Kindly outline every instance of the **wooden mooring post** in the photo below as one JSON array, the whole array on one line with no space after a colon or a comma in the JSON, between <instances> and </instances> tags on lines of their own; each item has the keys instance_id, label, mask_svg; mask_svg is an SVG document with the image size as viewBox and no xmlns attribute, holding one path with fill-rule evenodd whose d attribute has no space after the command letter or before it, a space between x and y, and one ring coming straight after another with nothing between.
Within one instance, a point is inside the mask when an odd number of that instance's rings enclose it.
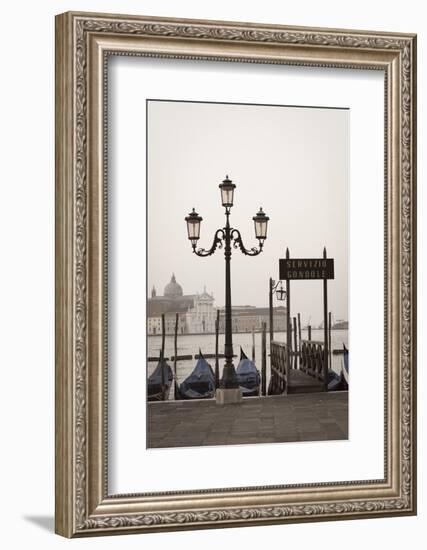
<instances>
[{"instance_id":1,"label":"wooden mooring post","mask_svg":"<svg viewBox=\"0 0 427 550\"><path fill-rule=\"evenodd\" d=\"M164 312L161 316L162 334L161 349L160 356L161 378L162 396L162 400L165 400L166 394L165 374L163 366L164 359L165 339L165 315Z\"/></svg>"},{"instance_id":2,"label":"wooden mooring post","mask_svg":"<svg viewBox=\"0 0 427 550\"><path fill-rule=\"evenodd\" d=\"M175 325L174 340L174 367L173 365L174 373L174 399L178 401L179 395L178 385L177 374L177 343L178 331L179 319L179 315L180 314L176 313Z\"/></svg>"},{"instance_id":3,"label":"wooden mooring post","mask_svg":"<svg viewBox=\"0 0 427 550\"><path fill-rule=\"evenodd\" d=\"M298 332L298 349L299 353L301 349L301 338L302 340L301 333L301 317L300 313L297 314Z\"/></svg>"},{"instance_id":4,"label":"wooden mooring post","mask_svg":"<svg viewBox=\"0 0 427 550\"><path fill-rule=\"evenodd\" d=\"M308 340L310 341L312 338L311 339L312 335L312 329L311 325L309 325L307 326L308 332Z\"/></svg>"},{"instance_id":5,"label":"wooden mooring post","mask_svg":"<svg viewBox=\"0 0 427 550\"><path fill-rule=\"evenodd\" d=\"M270 276L269 281L269 332L270 342L272 342L274 338L274 329L273 325L274 321L273 316L273 290L274 282L272 278Z\"/></svg>"},{"instance_id":6,"label":"wooden mooring post","mask_svg":"<svg viewBox=\"0 0 427 550\"><path fill-rule=\"evenodd\" d=\"M218 388L219 386L219 359L218 355L219 343L219 326L220 312L218 308L217 312L217 316L215 322L215 387Z\"/></svg>"},{"instance_id":7,"label":"wooden mooring post","mask_svg":"<svg viewBox=\"0 0 427 550\"><path fill-rule=\"evenodd\" d=\"M252 331L252 360L255 364L255 331L253 326Z\"/></svg>"},{"instance_id":8,"label":"wooden mooring post","mask_svg":"<svg viewBox=\"0 0 427 550\"><path fill-rule=\"evenodd\" d=\"M331 337L332 317L332 312L329 312L329 321L328 328L329 338L328 342L329 358L329 369L332 369L332 350Z\"/></svg>"},{"instance_id":9,"label":"wooden mooring post","mask_svg":"<svg viewBox=\"0 0 427 550\"><path fill-rule=\"evenodd\" d=\"M261 368L261 395L266 397L266 372L267 374L266 367L266 360L267 356L266 345L266 322L262 322L262 346L261 361L262 359Z\"/></svg>"},{"instance_id":10,"label":"wooden mooring post","mask_svg":"<svg viewBox=\"0 0 427 550\"><path fill-rule=\"evenodd\" d=\"M293 351L294 359L293 363L294 367L292 368L297 369L298 367L298 355L297 336L297 322L295 317L293 317L293 321L294 341L294 349Z\"/></svg>"},{"instance_id":11,"label":"wooden mooring post","mask_svg":"<svg viewBox=\"0 0 427 550\"><path fill-rule=\"evenodd\" d=\"M326 276L323 280L323 294L324 316L324 356L323 373L323 377L324 391L327 391L328 387L328 361L329 357L328 348L328 304L327 279ZM324 247L323 254L323 259L327 259L327 254L326 247Z\"/></svg>"},{"instance_id":12,"label":"wooden mooring post","mask_svg":"<svg viewBox=\"0 0 427 550\"><path fill-rule=\"evenodd\" d=\"M290 286L290 282L289 278L286 278L286 290L287 306L286 311L287 319L286 346L286 352L287 354L286 365L291 365L291 346L292 348L291 339L291 323L290 319L291 303ZM289 260L290 256L289 249L287 246L286 253L286 260ZM279 278L282 278L281 274Z\"/></svg>"},{"instance_id":13,"label":"wooden mooring post","mask_svg":"<svg viewBox=\"0 0 427 550\"><path fill-rule=\"evenodd\" d=\"M161 329L162 333L161 344L161 351L162 357L164 357L165 345L165 313L161 314Z\"/></svg>"}]
</instances>

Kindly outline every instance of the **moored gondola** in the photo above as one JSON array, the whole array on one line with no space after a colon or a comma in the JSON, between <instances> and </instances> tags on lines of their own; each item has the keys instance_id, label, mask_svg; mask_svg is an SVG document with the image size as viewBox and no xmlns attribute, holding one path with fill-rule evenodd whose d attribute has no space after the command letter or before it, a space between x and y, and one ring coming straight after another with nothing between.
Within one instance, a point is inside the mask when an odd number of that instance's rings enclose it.
<instances>
[{"instance_id":1,"label":"moored gondola","mask_svg":"<svg viewBox=\"0 0 427 550\"><path fill-rule=\"evenodd\" d=\"M345 345L343 343L343 352L344 350L343 356L343 360L342 371L345 382L348 387L349 381L349 352Z\"/></svg>"},{"instance_id":2,"label":"moored gondola","mask_svg":"<svg viewBox=\"0 0 427 550\"><path fill-rule=\"evenodd\" d=\"M179 399L200 399L213 398L215 391L215 375L210 365L203 356L200 349L199 352L199 358L195 367L191 374L179 385Z\"/></svg>"},{"instance_id":3,"label":"moored gondola","mask_svg":"<svg viewBox=\"0 0 427 550\"><path fill-rule=\"evenodd\" d=\"M343 361L341 365L341 369L340 373L337 373L329 368L328 372L328 391L348 390L348 350L343 343Z\"/></svg>"},{"instance_id":4,"label":"moored gondola","mask_svg":"<svg viewBox=\"0 0 427 550\"><path fill-rule=\"evenodd\" d=\"M259 371L257 369L254 362L252 361L246 356L241 346L241 352L240 361L236 370L236 372L238 383L242 392L243 397L255 396L259 396L260 384L261 380Z\"/></svg>"},{"instance_id":5,"label":"moored gondola","mask_svg":"<svg viewBox=\"0 0 427 550\"><path fill-rule=\"evenodd\" d=\"M346 389L345 384L346 386L345 381L342 372L338 374L338 373L329 368L328 373L328 391L338 391Z\"/></svg>"},{"instance_id":6,"label":"moored gondola","mask_svg":"<svg viewBox=\"0 0 427 550\"><path fill-rule=\"evenodd\" d=\"M173 372L167 361L160 356L157 366L153 372L149 377L147 381L147 397L148 401L157 401L168 400L173 378Z\"/></svg>"}]
</instances>

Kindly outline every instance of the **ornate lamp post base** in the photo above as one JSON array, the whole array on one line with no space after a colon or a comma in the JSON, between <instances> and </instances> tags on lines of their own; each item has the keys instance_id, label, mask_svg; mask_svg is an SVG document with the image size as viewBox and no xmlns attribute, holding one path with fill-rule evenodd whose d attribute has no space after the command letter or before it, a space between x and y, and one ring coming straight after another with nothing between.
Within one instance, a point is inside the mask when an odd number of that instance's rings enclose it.
<instances>
[{"instance_id":1,"label":"ornate lamp post base","mask_svg":"<svg viewBox=\"0 0 427 550\"><path fill-rule=\"evenodd\" d=\"M242 402L242 390L238 387L236 388L218 388L215 393L216 403L218 405L237 404Z\"/></svg>"}]
</instances>

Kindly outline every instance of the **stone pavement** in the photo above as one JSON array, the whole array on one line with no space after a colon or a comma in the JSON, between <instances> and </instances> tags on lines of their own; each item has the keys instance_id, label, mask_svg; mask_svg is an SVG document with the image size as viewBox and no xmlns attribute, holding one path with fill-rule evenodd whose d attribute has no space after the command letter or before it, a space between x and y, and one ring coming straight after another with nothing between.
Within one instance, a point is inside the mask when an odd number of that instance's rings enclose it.
<instances>
[{"instance_id":1,"label":"stone pavement","mask_svg":"<svg viewBox=\"0 0 427 550\"><path fill-rule=\"evenodd\" d=\"M152 448L236 444L331 440L348 439L348 392L331 392L248 398L245 398L241 404L217 405L214 400L152 402L148 404L148 436L147 447Z\"/></svg>"}]
</instances>

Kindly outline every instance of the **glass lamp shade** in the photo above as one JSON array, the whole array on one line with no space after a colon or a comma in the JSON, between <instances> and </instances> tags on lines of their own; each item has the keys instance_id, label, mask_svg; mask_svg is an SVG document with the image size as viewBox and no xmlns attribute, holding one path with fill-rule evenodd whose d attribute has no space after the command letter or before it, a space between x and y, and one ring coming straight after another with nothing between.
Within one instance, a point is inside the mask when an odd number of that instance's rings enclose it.
<instances>
[{"instance_id":1,"label":"glass lamp shade","mask_svg":"<svg viewBox=\"0 0 427 550\"><path fill-rule=\"evenodd\" d=\"M269 218L263 211L261 207L259 211L253 218L255 226L255 235L257 239L262 240L267 239L267 227Z\"/></svg>"},{"instance_id":2,"label":"glass lamp shade","mask_svg":"<svg viewBox=\"0 0 427 550\"><path fill-rule=\"evenodd\" d=\"M198 214L193 207L192 211L185 219L187 225L188 239L192 241L193 244L196 244L198 239L200 238L200 228L202 217L198 215Z\"/></svg>"},{"instance_id":3,"label":"glass lamp shade","mask_svg":"<svg viewBox=\"0 0 427 550\"><path fill-rule=\"evenodd\" d=\"M281 285L279 289L276 290L276 296L279 301L284 301L286 298L286 292Z\"/></svg>"},{"instance_id":4,"label":"glass lamp shade","mask_svg":"<svg viewBox=\"0 0 427 550\"><path fill-rule=\"evenodd\" d=\"M229 208L233 207L234 194L234 190L236 186L228 177L228 174L225 179L219 186L221 192L221 196L222 206Z\"/></svg>"}]
</instances>

